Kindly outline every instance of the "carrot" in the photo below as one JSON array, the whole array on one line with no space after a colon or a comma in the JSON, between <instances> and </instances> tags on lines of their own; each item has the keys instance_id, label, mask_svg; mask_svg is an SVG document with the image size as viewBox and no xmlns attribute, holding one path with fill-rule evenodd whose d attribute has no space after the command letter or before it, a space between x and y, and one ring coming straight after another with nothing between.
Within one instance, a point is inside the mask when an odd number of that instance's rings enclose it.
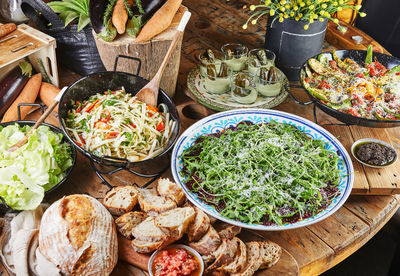
<instances>
[{"instance_id":1,"label":"carrot","mask_svg":"<svg viewBox=\"0 0 400 276\"><path fill-rule=\"evenodd\" d=\"M38 73L30 78L29 80L19 95L9 108L5 114L1 122L15 121L18 120L18 104L23 103L34 103L37 96L41 87L42 77L40 73ZM33 107L27 106L23 106L21 109L21 119L23 120L31 109Z\"/></svg>"},{"instance_id":2,"label":"carrot","mask_svg":"<svg viewBox=\"0 0 400 276\"><path fill-rule=\"evenodd\" d=\"M0 37L2 37L12 32L17 28L16 24L12 23L6 23L8 24L4 24L0 26Z\"/></svg>"},{"instance_id":3,"label":"carrot","mask_svg":"<svg viewBox=\"0 0 400 276\"><path fill-rule=\"evenodd\" d=\"M46 106L50 106L53 102L55 97L57 96L60 91L60 89L51 84L44 82L42 82L39 94L39 96L41 100ZM54 109L55 112L58 112L58 104Z\"/></svg>"},{"instance_id":4,"label":"carrot","mask_svg":"<svg viewBox=\"0 0 400 276\"><path fill-rule=\"evenodd\" d=\"M124 0L118 0L116 4L115 5L112 16L112 23L116 29L119 34L121 34L125 33L126 24L128 19L128 12L127 12Z\"/></svg>"},{"instance_id":5,"label":"carrot","mask_svg":"<svg viewBox=\"0 0 400 276\"><path fill-rule=\"evenodd\" d=\"M143 27L136 39L136 42L144 42L149 40L155 36L162 32L169 27L172 21L182 2L182 0L168 0L151 18Z\"/></svg>"}]
</instances>

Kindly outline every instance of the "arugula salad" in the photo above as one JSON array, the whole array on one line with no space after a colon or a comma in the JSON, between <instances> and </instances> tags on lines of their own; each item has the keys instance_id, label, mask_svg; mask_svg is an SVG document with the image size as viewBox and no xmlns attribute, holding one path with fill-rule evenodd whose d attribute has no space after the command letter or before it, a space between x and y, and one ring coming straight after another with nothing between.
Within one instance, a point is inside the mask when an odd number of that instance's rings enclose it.
<instances>
[{"instance_id":1,"label":"arugula salad","mask_svg":"<svg viewBox=\"0 0 400 276\"><path fill-rule=\"evenodd\" d=\"M0 196L5 200L6 204L16 210L33 210L40 204L44 196L44 192L48 190L60 182L64 178L66 170L73 165L72 150L69 144L62 141L63 135L55 133L46 126L40 126L29 138L26 144L13 152L6 151L7 149L23 138L31 128L29 125L21 126L15 124L4 127L0 126Z\"/></svg>"},{"instance_id":2,"label":"arugula salad","mask_svg":"<svg viewBox=\"0 0 400 276\"><path fill-rule=\"evenodd\" d=\"M282 123L272 122L255 125L250 122L242 122L235 126L218 133L200 136L191 147L187 148L180 157L183 163L182 176L186 179L185 184L190 191L197 194L201 200L210 205L214 206L221 215L231 219L253 224L278 225L295 222L312 216L327 208L333 198L338 195L339 171L337 167L339 158L337 153L327 149L324 141L312 139L303 132L294 126Z\"/></svg>"}]
</instances>

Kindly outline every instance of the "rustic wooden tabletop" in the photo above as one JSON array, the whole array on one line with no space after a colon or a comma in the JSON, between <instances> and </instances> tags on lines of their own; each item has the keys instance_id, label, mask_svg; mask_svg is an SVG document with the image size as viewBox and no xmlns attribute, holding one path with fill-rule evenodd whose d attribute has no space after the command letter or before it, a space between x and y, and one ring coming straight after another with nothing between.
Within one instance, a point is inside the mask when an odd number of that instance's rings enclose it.
<instances>
[{"instance_id":1,"label":"rustic wooden tabletop","mask_svg":"<svg viewBox=\"0 0 400 276\"><path fill-rule=\"evenodd\" d=\"M370 195L376 193L397 193L400 186L400 167L399 163L388 169L374 169L366 167L353 160L355 175L353 194L365 194L363 195L352 195L344 205L334 214L323 221L308 227L282 232L258 232L264 237L277 243L287 250L297 261L302 275L314 275L322 273L346 258L357 250L377 233L393 215L400 205L400 198L396 195ZM177 90L174 100L180 112L183 130L200 118L214 112L199 105L188 96L186 81L189 71L196 66L194 55L200 51L209 48L219 49L223 44L231 42L240 42L251 48L263 47L266 19L261 20L257 25L250 25L246 31L240 28L247 18L247 12L241 9L245 4L250 5L241 0L229 1L185 0L184 3L192 13L192 17L186 30L183 40L182 51ZM75 193L87 193L97 198L102 198L109 188L101 182L91 167L87 159L79 154L77 163L68 181L53 193L48 196L47 200L51 202L58 199L64 195ZM400 149L399 130L395 128L391 129L376 129L353 126L331 126L323 126L335 135L349 151L352 142L358 139L367 137L376 138L392 143L396 149ZM275 109L297 114L310 120L314 120L312 107L298 105L289 97ZM106 178L114 185L120 185L136 183L140 186L149 180L133 176L125 172L121 172ZM70 84L81 77L60 67L60 87ZM145 272L127 264L123 264L119 266L119 275L140 275ZM339 123L335 119L317 109L318 123L322 125L329 123ZM292 92L301 99L307 99L303 89L293 89ZM333 46L325 42L324 49L329 51ZM172 178L169 169L162 176ZM58 124L57 120L51 117L49 123ZM143 171L152 170L144 166ZM336 41L340 48L340 41Z\"/></svg>"}]
</instances>

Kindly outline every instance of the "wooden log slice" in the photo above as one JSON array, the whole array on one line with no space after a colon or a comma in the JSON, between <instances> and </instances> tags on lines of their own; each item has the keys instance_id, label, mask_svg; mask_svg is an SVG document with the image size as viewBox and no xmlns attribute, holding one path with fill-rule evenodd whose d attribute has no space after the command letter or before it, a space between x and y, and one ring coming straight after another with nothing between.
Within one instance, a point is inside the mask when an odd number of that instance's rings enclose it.
<instances>
[{"instance_id":1,"label":"wooden log slice","mask_svg":"<svg viewBox=\"0 0 400 276\"><path fill-rule=\"evenodd\" d=\"M149 41L142 43L136 43L134 39L126 34L119 36L112 42L107 42L100 39L93 31L93 35L101 58L106 69L109 71L113 70L115 59L117 55L125 55L140 58L142 62L141 69L139 75L144 78L150 80L155 75L158 70L160 65L166 54L183 14L188 9L181 5L169 28ZM177 79L179 70L181 51L182 37L178 42L176 47L170 58L161 80L160 87L172 98L175 94ZM117 71L120 71L135 74L137 73L137 62L127 59L120 59L118 63Z\"/></svg>"}]
</instances>

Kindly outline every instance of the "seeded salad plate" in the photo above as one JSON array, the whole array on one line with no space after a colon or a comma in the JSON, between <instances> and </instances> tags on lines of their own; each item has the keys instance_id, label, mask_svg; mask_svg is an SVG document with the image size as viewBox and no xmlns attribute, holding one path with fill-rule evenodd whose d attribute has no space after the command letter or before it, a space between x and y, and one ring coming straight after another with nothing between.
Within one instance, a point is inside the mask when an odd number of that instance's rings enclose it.
<instances>
[{"instance_id":1,"label":"seeded salad plate","mask_svg":"<svg viewBox=\"0 0 400 276\"><path fill-rule=\"evenodd\" d=\"M223 221L246 228L258 230L287 230L306 226L327 218L342 206L350 194L354 179L354 170L348 153L337 139L323 128L301 117L280 111L263 109L239 109L214 114L199 121L187 129L177 141L172 154L171 168L174 179L182 187L188 198L192 203L210 215Z\"/></svg>"}]
</instances>

